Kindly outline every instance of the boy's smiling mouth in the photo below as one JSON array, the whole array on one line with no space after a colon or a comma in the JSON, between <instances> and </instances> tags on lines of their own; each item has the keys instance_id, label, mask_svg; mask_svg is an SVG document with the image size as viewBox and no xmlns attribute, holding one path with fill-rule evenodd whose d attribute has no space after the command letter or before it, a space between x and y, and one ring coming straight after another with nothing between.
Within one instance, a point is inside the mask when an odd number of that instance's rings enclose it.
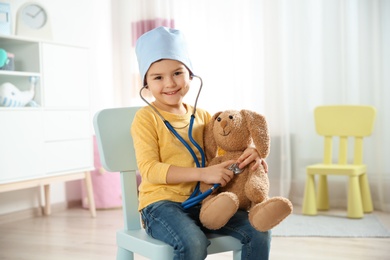
<instances>
[{"instance_id":1,"label":"boy's smiling mouth","mask_svg":"<svg viewBox=\"0 0 390 260\"><path fill-rule=\"evenodd\" d=\"M163 94L168 95L173 95L179 92L181 90L179 89L174 91L168 92L163 92Z\"/></svg>"}]
</instances>

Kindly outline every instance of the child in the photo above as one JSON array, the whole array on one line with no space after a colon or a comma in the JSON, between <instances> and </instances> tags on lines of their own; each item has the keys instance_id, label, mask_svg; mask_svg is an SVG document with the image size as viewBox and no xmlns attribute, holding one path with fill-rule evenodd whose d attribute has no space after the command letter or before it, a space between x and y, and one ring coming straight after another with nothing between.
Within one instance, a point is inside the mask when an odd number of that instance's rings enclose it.
<instances>
[{"instance_id":1,"label":"child","mask_svg":"<svg viewBox=\"0 0 390 260\"><path fill-rule=\"evenodd\" d=\"M148 234L171 245L174 249L175 259L191 260L205 259L207 255L207 247L209 243L205 233L214 233L232 236L240 240L243 245L242 250L242 259L268 259L269 255L271 237L270 232L259 232L252 227L248 219L248 215L246 211L239 210L224 227L218 230L209 230L203 227L199 220L200 204L185 210L181 205L191 194L198 180L209 184L219 183L224 187L234 176L233 172L226 168L236 161L230 161L209 167L199 168L195 167L194 159L183 144L170 132L158 114L149 105L138 111L134 119L131 129L139 169L143 180L139 188L139 208L144 226ZM141 77L145 88L149 90L155 99L151 104L165 119L169 121L178 133L190 144L188 136L188 128L193 107L183 102L183 98L188 92L193 75L193 68L187 53L185 41L180 31L163 27L159 27L142 35L137 42L136 51ZM210 114L204 110L196 108L193 138L203 147L203 133L204 127L211 119ZM243 168L255 160L254 169L262 163L267 171L267 165L259 156L255 148L249 148L243 152L242 156L238 159L239 167ZM191 144L198 158L200 158L200 152Z\"/></svg>"}]
</instances>

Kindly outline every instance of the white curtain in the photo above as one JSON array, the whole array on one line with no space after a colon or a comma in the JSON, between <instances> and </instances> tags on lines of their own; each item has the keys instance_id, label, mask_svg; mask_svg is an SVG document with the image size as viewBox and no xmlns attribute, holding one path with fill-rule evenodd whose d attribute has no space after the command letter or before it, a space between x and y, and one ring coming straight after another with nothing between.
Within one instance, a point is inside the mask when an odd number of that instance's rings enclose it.
<instances>
[{"instance_id":1,"label":"white curtain","mask_svg":"<svg viewBox=\"0 0 390 260\"><path fill-rule=\"evenodd\" d=\"M119 15L116 20L117 32L114 36L117 48L116 62L117 66L116 93L119 105L143 105L138 95L139 85L138 69L132 44L132 24L138 21L154 19L172 22L176 28L183 30L188 41L195 73L203 77L204 85L198 106L207 109L211 113L227 109L250 109L266 115L272 136L271 153L267 160L270 168L271 196L280 195L290 197L294 204L302 204L306 165L322 160L322 139L314 133L313 109L318 105L331 104L363 104L374 105L378 111L374 134L365 140L365 156L375 209L390 211L390 162L387 158L390 154L390 103L390 15L390 1L382 0L251 0L130 0L123 0L113 4L114 16ZM342 178L333 178L330 184L331 206L346 206L346 180ZM194 82L191 93L186 101L192 104L198 87Z\"/></svg>"}]
</instances>

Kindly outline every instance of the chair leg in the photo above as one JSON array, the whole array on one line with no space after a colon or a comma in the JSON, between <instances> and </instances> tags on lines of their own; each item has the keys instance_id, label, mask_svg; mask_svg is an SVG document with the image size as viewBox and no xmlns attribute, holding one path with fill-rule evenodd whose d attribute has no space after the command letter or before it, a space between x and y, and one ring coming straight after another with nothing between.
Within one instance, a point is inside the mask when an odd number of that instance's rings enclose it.
<instances>
[{"instance_id":1,"label":"chair leg","mask_svg":"<svg viewBox=\"0 0 390 260\"><path fill-rule=\"evenodd\" d=\"M317 215L316 199L315 188L315 180L314 175L310 174L307 174L303 203L302 212L305 215Z\"/></svg>"},{"instance_id":2,"label":"chair leg","mask_svg":"<svg viewBox=\"0 0 390 260\"><path fill-rule=\"evenodd\" d=\"M133 252L131 252L122 248L118 247L117 251L117 255L116 260L133 260L134 258L134 256Z\"/></svg>"},{"instance_id":3,"label":"chair leg","mask_svg":"<svg viewBox=\"0 0 390 260\"><path fill-rule=\"evenodd\" d=\"M350 218L362 218L363 216L363 211L361 195L359 183L359 177L357 176L352 176L350 177L349 177L348 198L348 207L347 205L348 211L347 216Z\"/></svg>"},{"instance_id":4,"label":"chair leg","mask_svg":"<svg viewBox=\"0 0 390 260\"><path fill-rule=\"evenodd\" d=\"M241 258L242 251L240 250L236 251L233 251L233 260L240 260Z\"/></svg>"},{"instance_id":5,"label":"chair leg","mask_svg":"<svg viewBox=\"0 0 390 260\"><path fill-rule=\"evenodd\" d=\"M359 178L361 194L363 207L363 211L366 213L369 213L373 211L373 205L371 195L367 174L364 174L359 177Z\"/></svg>"},{"instance_id":6,"label":"chair leg","mask_svg":"<svg viewBox=\"0 0 390 260\"><path fill-rule=\"evenodd\" d=\"M328 187L327 176L325 175L320 175L319 178L318 186L317 199L317 209L320 210L329 210L329 200Z\"/></svg>"}]
</instances>

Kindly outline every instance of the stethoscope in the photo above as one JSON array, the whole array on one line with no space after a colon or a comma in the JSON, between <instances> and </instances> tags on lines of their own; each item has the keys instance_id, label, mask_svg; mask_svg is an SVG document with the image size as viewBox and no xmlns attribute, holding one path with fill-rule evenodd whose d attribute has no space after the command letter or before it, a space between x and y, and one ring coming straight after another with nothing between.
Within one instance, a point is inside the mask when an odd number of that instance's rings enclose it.
<instances>
[{"instance_id":1,"label":"stethoscope","mask_svg":"<svg viewBox=\"0 0 390 260\"><path fill-rule=\"evenodd\" d=\"M196 148L199 152L201 156L201 161L200 163L194 151L192 148L178 133L170 123L169 121L165 119L159 111L142 96L142 92L148 85L143 86L140 91L139 94L142 100L150 107L154 110L154 111L160 118L171 133L185 146L192 156L195 163L198 168L205 167L206 160L204 151L198 143L193 139L192 132L193 127L195 118L196 108L199 96L203 86L203 81L201 77L194 75L190 77L197 77L200 81L200 85L195 101L193 112L190 120L188 133L188 137L190 141ZM193 192L187 200L182 203L183 208L187 209L194 206L199 203L212 193L216 189L221 185L219 184L214 184L211 188L201 194L200 189L200 183L199 180ZM237 164L233 164L228 168L236 174L242 173L243 169L239 169Z\"/></svg>"}]
</instances>

